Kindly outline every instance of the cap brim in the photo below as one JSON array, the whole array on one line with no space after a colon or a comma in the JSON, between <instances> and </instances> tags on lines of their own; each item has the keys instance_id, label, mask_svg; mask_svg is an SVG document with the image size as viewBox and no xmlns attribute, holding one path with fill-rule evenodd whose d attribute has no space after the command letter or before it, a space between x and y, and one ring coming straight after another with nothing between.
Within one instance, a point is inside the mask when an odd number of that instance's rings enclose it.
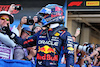
<instances>
[{"instance_id":1,"label":"cap brim","mask_svg":"<svg viewBox=\"0 0 100 67\"><path fill-rule=\"evenodd\" d=\"M30 32L34 32L32 31L27 31Z\"/></svg>"}]
</instances>

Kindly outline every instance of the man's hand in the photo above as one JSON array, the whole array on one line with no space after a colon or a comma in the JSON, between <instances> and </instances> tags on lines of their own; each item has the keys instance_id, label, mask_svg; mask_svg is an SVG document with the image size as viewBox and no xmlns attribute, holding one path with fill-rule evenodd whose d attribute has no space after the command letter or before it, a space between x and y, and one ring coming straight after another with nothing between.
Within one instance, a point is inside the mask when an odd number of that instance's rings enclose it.
<instances>
[{"instance_id":1,"label":"man's hand","mask_svg":"<svg viewBox=\"0 0 100 67\"><path fill-rule=\"evenodd\" d=\"M5 25L2 29L2 32L0 33L4 33L8 35L11 35L11 31L10 30L9 25L8 23L6 27Z\"/></svg>"},{"instance_id":2,"label":"man's hand","mask_svg":"<svg viewBox=\"0 0 100 67\"><path fill-rule=\"evenodd\" d=\"M9 9L8 11L11 15L13 12L14 9L15 11L15 4L11 4L10 8Z\"/></svg>"},{"instance_id":3,"label":"man's hand","mask_svg":"<svg viewBox=\"0 0 100 67\"><path fill-rule=\"evenodd\" d=\"M30 53L28 54L32 56L32 57L36 55L36 46L32 46L34 47L28 47L27 50L29 50Z\"/></svg>"},{"instance_id":4,"label":"man's hand","mask_svg":"<svg viewBox=\"0 0 100 67\"><path fill-rule=\"evenodd\" d=\"M84 58L84 62L85 61L87 60L90 64L92 61L90 57L90 56L88 56Z\"/></svg>"},{"instance_id":5,"label":"man's hand","mask_svg":"<svg viewBox=\"0 0 100 67\"><path fill-rule=\"evenodd\" d=\"M93 57L94 55L98 56L99 55L98 50L94 50L92 54L89 56Z\"/></svg>"},{"instance_id":6,"label":"man's hand","mask_svg":"<svg viewBox=\"0 0 100 67\"><path fill-rule=\"evenodd\" d=\"M36 47L36 46L27 48L29 51L29 55L27 57L29 60L33 58L31 57L34 57L36 54L36 49L35 51Z\"/></svg>"},{"instance_id":7,"label":"man's hand","mask_svg":"<svg viewBox=\"0 0 100 67\"><path fill-rule=\"evenodd\" d=\"M38 22L38 17L36 16L33 17L34 23L37 22Z\"/></svg>"}]
</instances>

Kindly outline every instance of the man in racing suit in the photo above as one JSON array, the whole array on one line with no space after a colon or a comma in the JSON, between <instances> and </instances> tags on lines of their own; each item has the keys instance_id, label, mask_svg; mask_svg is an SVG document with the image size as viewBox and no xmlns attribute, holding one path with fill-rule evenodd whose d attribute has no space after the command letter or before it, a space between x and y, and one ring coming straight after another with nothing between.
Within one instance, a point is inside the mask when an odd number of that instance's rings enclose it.
<instances>
[{"instance_id":1,"label":"man in racing suit","mask_svg":"<svg viewBox=\"0 0 100 67\"><path fill-rule=\"evenodd\" d=\"M39 31L39 32L35 34L31 37L28 39L26 39L24 40L17 36L6 27L3 28L4 32L5 30L6 32L12 40L16 41L17 43L21 45L25 48L33 46L36 46L32 44L35 43L36 43L37 49L37 62L36 66L39 67L57 67L58 65L59 55L61 50L61 46L64 46L64 53L66 56L66 67L73 67L74 65L74 54L73 41L71 36L69 32L67 32L66 28L61 27L60 24L61 23L62 23L63 12L62 7L56 4L51 4L47 5L44 9L43 7L38 13L39 14L45 14L41 16L43 16L43 19L41 21L43 22L43 26L45 27L49 27L47 29ZM29 57L28 59L30 60Z\"/></svg>"}]
</instances>

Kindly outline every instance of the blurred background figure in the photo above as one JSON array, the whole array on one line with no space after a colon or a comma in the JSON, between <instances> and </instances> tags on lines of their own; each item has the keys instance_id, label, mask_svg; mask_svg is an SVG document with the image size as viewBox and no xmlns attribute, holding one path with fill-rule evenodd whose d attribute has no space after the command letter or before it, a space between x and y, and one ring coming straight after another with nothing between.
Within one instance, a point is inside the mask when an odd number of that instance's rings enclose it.
<instances>
[{"instance_id":1,"label":"blurred background figure","mask_svg":"<svg viewBox=\"0 0 100 67\"><path fill-rule=\"evenodd\" d=\"M14 51L14 59L19 60L23 59L25 56L26 53L27 55L27 50L26 49L22 50L24 49L20 46L17 46ZM29 27L24 27L21 32L21 36L19 36L23 39L28 39L29 35L30 37L32 32Z\"/></svg>"},{"instance_id":2,"label":"blurred background figure","mask_svg":"<svg viewBox=\"0 0 100 67\"><path fill-rule=\"evenodd\" d=\"M100 66L100 45L98 43L97 45L96 43L95 48L91 54L84 58L85 59L83 60L88 62L88 65L93 67L94 66L98 66L96 67Z\"/></svg>"},{"instance_id":3,"label":"blurred background figure","mask_svg":"<svg viewBox=\"0 0 100 67\"><path fill-rule=\"evenodd\" d=\"M31 52L30 53L27 57L28 59L32 59L35 60L35 57L34 57L36 54L36 46L32 46L34 47L28 47L27 50ZM35 24L35 26L33 30L34 34L33 35L35 34L42 29L42 26L38 24ZM34 61L33 62L35 65ZM32 35L31 34L31 36L32 36Z\"/></svg>"},{"instance_id":4,"label":"blurred background figure","mask_svg":"<svg viewBox=\"0 0 100 67\"><path fill-rule=\"evenodd\" d=\"M21 19L21 20L17 28L19 31L19 36L21 36L22 28L23 24L27 23L27 16L23 16Z\"/></svg>"},{"instance_id":5,"label":"blurred background figure","mask_svg":"<svg viewBox=\"0 0 100 67\"><path fill-rule=\"evenodd\" d=\"M34 24L33 22L34 25L33 32L31 29L33 28L30 29L31 26L33 27L33 25L30 25L28 26L30 27L26 27L22 28L23 24L27 24L28 23L27 19L28 20L27 16L23 16L20 23L17 28L18 28L20 36L22 39L27 39L32 36L31 35L31 34L35 34L36 33L42 29L42 26L38 24L42 24L41 23L37 24L39 23ZM35 63L34 58L34 57L36 54L36 47L37 46L29 47L26 49L19 46L18 49L15 49L16 52L15 53L16 55L15 56L16 58L14 59L17 59L22 60L20 59L28 60L25 58L29 57L27 58L32 59L33 63ZM18 57L20 55L18 53L16 53L20 51L21 53L20 54L22 54L22 57L20 56L21 58ZM38 21L36 19L38 18L34 18L35 22ZM20 48L19 49L19 47L20 47ZM18 56L17 56L17 55L18 55Z\"/></svg>"},{"instance_id":6,"label":"blurred background figure","mask_svg":"<svg viewBox=\"0 0 100 67\"><path fill-rule=\"evenodd\" d=\"M42 26L38 24L35 24L34 32L36 33L42 29Z\"/></svg>"}]
</instances>

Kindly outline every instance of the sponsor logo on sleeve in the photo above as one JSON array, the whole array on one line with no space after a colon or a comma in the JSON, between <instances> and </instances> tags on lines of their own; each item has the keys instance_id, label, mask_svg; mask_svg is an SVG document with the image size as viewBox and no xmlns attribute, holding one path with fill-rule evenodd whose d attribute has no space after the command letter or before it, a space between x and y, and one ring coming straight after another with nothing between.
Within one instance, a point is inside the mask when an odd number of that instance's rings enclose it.
<instances>
[{"instance_id":1,"label":"sponsor logo on sleeve","mask_svg":"<svg viewBox=\"0 0 100 67\"><path fill-rule=\"evenodd\" d=\"M60 34L58 32L53 35L58 36L60 35Z\"/></svg>"}]
</instances>

